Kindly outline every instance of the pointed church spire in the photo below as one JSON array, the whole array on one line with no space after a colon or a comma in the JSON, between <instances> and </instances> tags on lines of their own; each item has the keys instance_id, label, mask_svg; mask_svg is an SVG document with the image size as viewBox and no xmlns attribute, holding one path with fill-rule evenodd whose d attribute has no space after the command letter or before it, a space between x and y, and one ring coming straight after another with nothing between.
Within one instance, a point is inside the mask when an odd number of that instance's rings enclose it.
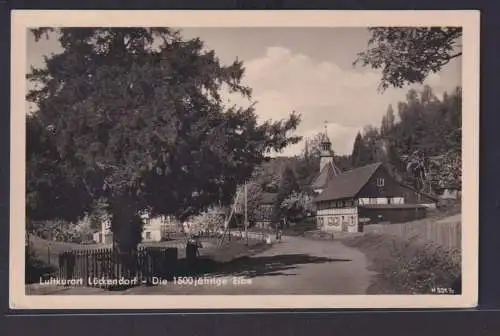
<instances>
[{"instance_id":1,"label":"pointed church spire","mask_svg":"<svg viewBox=\"0 0 500 336\"><path fill-rule=\"evenodd\" d=\"M334 159L334 153L331 147L332 145L328 136L328 121L324 121L324 126L325 130L320 143L320 164L319 175L315 179L311 185L311 186L315 193L319 194L325 189L328 184L329 180L341 174L342 174L342 170L335 164Z\"/></svg>"},{"instance_id":2,"label":"pointed church spire","mask_svg":"<svg viewBox=\"0 0 500 336\"><path fill-rule=\"evenodd\" d=\"M328 125L328 121L325 120L324 122L324 126L325 130L324 134L322 138L323 138L320 145L321 147L321 157L333 157L333 152L331 148L331 143L328 137L327 129Z\"/></svg>"},{"instance_id":3,"label":"pointed church spire","mask_svg":"<svg viewBox=\"0 0 500 336\"><path fill-rule=\"evenodd\" d=\"M331 165L333 177L341 173L341 171L335 163L334 160L334 152L332 149L332 144L328 136L328 121L324 120L324 126L325 130L324 133L323 140L320 145L321 146L320 161L320 172L327 164Z\"/></svg>"}]
</instances>

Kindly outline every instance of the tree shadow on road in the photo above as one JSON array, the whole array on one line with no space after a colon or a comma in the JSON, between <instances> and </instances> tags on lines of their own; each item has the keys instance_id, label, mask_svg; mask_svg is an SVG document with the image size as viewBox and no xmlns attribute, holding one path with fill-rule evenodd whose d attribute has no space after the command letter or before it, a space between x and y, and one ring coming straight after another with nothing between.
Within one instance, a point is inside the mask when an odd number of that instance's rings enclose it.
<instances>
[{"instance_id":1,"label":"tree shadow on road","mask_svg":"<svg viewBox=\"0 0 500 336\"><path fill-rule=\"evenodd\" d=\"M243 257L235 259L229 262L220 263L209 259L200 259L195 271L190 275L200 275L223 276L231 275L234 276L243 276L251 278L261 276L277 276L281 275L286 276L296 274L287 272L298 267L296 266L307 264L315 264L337 262L343 262L352 261L349 259L327 258L314 256L306 254L286 254L282 255L253 257Z\"/></svg>"}]
</instances>

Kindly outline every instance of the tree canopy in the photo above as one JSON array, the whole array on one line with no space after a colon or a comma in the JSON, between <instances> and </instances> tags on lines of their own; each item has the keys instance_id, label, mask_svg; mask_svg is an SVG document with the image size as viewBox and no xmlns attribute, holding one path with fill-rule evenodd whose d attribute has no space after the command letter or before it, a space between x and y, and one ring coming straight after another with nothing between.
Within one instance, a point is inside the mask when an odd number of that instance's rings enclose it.
<instances>
[{"instance_id":1,"label":"tree canopy","mask_svg":"<svg viewBox=\"0 0 500 336\"><path fill-rule=\"evenodd\" d=\"M140 237L139 211L147 210L152 214L172 214L181 219L206 209L218 202L229 205L238 185L249 178L255 166L263 162L271 151L279 151L301 139L292 134L300 121L300 115L291 111L289 119L258 123L254 104L247 108L225 105L222 94L227 91L251 99L251 89L243 84L244 70L243 63L237 60L229 65L222 65L213 50L206 50L200 38L184 39L179 32L168 28L41 28L32 30L37 41L44 36L57 37L64 51L45 58L45 68L32 68L27 78L36 85L27 93L27 101L37 104L38 110L28 122L28 195L32 195L31 205L38 204L38 209L61 204L66 205L67 217L82 217L97 199L107 199L112 217L112 229L116 237L132 247ZM59 214L52 212L40 213L46 218ZM34 214L34 207L28 207L28 215Z\"/></svg>"},{"instance_id":2,"label":"tree canopy","mask_svg":"<svg viewBox=\"0 0 500 336\"><path fill-rule=\"evenodd\" d=\"M425 86L421 91L410 90L406 97L406 101L399 103L397 108L398 120L391 122L394 111L390 106L386 115L382 118L381 131L372 126L367 127L363 135L360 133L356 138L352 155L353 165L357 167L374 162L384 162L395 177L411 184L416 182L411 171L407 171L407 164L414 159L414 153L418 151L424 156L428 182L436 191L442 187L451 185L457 187L461 187L461 110L461 88L456 88L453 92L445 93L441 99L437 97L429 86Z\"/></svg>"},{"instance_id":3,"label":"tree canopy","mask_svg":"<svg viewBox=\"0 0 500 336\"><path fill-rule=\"evenodd\" d=\"M455 27L420 27L416 28L398 27L377 27L369 29L371 36L366 50L359 53L354 63L382 70L382 76L379 88L382 91L390 87L400 88L408 84L421 83L432 73L436 73L452 60L462 55L460 42L462 35L462 29Z\"/></svg>"}]
</instances>

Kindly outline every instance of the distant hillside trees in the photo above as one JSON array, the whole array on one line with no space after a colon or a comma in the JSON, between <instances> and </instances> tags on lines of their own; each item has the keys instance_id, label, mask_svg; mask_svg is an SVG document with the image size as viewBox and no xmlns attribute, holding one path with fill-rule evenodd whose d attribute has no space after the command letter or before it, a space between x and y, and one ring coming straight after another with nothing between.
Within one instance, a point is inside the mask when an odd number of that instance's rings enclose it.
<instances>
[{"instance_id":1,"label":"distant hillside trees","mask_svg":"<svg viewBox=\"0 0 500 336\"><path fill-rule=\"evenodd\" d=\"M386 114L382 119L380 129L373 126L367 127L363 134L358 134L354 142L352 157L352 162L355 167L378 161L383 162L390 167L394 175L398 178L412 184L415 183L415 169L412 163L420 157L422 158L426 176L434 191L445 185L461 186L461 105L462 97L461 88L457 87L453 92L444 94L442 98L437 97L429 86L424 86L421 91L411 90L407 94L406 101L399 103L397 109L398 116L396 120L392 106L389 106Z\"/></svg>"}]
</instances>

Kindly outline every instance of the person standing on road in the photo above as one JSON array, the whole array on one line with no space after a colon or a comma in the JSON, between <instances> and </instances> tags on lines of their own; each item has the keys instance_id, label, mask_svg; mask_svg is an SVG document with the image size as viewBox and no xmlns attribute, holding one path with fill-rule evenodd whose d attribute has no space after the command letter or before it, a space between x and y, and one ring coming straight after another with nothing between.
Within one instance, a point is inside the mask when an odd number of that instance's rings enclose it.
<instances>
[{"instance_id":1,"label":"person standing on road","mask_svg":"<svg viewBox=\"0 0 500 336\"><path fill-rule=\"evenodd\" d=\"M277 225L276 236L276 240L279 242L281 242L282 238L282 236L284 225L284 223L281 219Z\"/></svg>"},{"instance_id":2,"label":"person standing on road","mask_svg":"<svg viewBox=\"0 0 500 336\"><path fill-rule=\"evenodd\" d=\"M199 250L202 246L198 234L197 236L196 234L191 236L188 240L186 244L186 258L188 263L188 267L191 273L196 271L197 262L197 258L201 255Z\"/></svg>"}]
</instances>

